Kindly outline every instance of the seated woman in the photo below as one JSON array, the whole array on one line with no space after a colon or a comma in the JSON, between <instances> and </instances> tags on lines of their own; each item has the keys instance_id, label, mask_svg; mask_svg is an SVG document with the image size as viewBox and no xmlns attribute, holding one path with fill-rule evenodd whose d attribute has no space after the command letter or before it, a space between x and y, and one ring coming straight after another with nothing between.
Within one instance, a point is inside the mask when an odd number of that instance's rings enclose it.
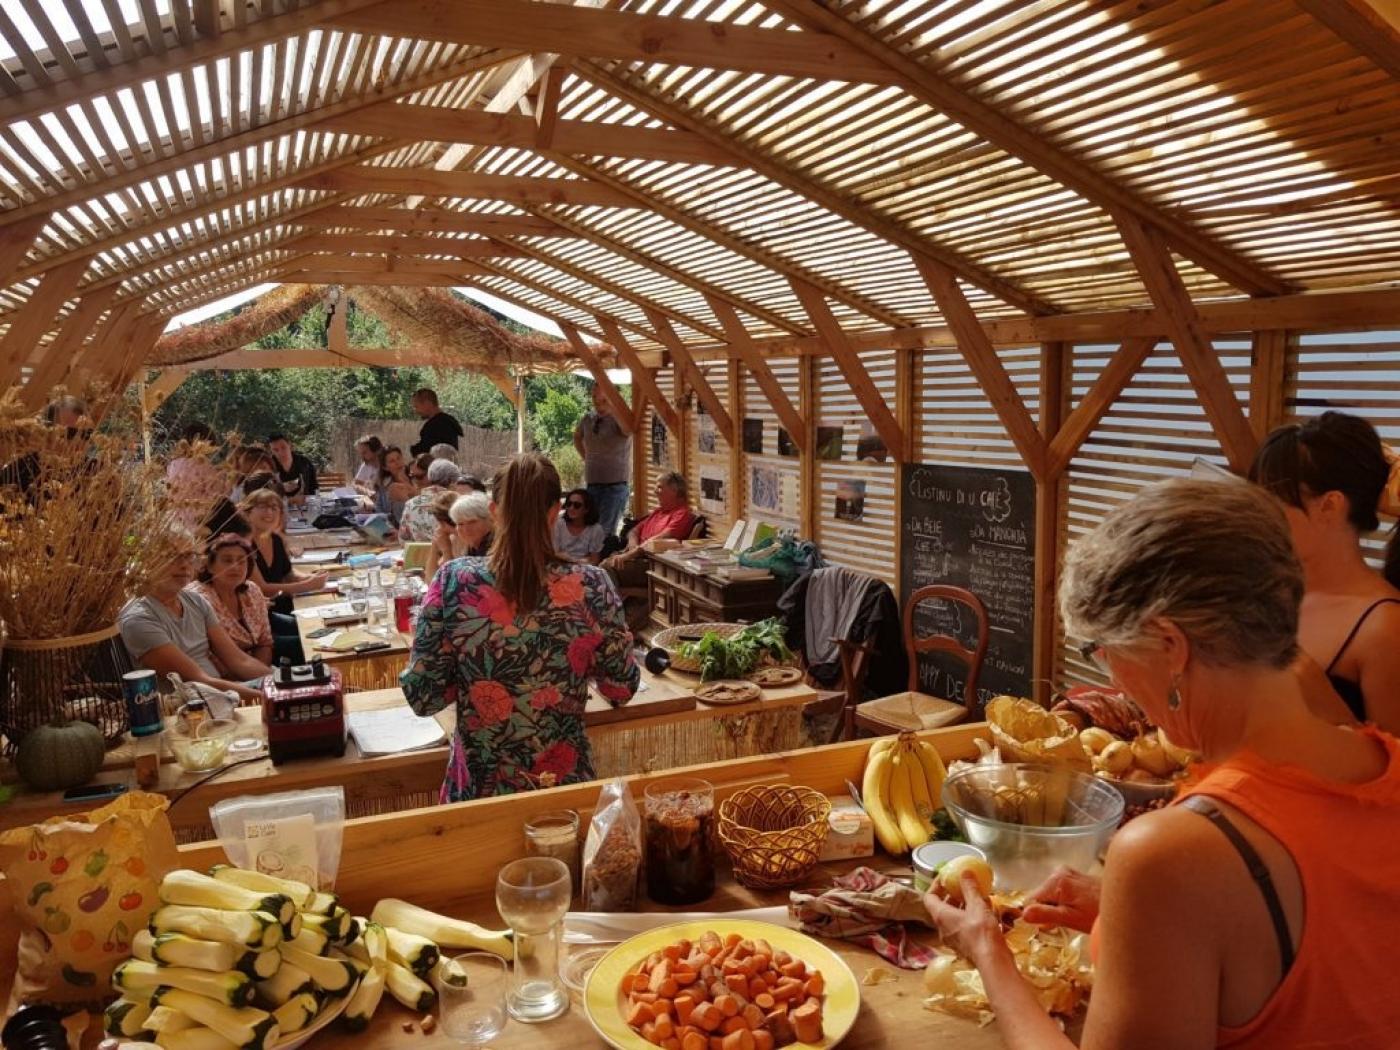
<instances>
[{"instance_id":1,"label":"seated woman","mask_svg":"<svg viewBox=\"0 0 1400 1050\"><path fill-rule=\"evenodd\" d=\"M162 690L167 687L166 676L173 672L188 682L199 682L221 690L232 690L245 702L258 702L262 695L257 685L270 671L270 666L240 649L220 623L219 617L204 596L188 588L202 559L193 536L180 533L176 556L142 594L128 602L118 614L118 625L124 645L139 666L156 672Z\"/></svg>"},{"instance_id":2,"label":"seated woman","mask_svg":"<svg viewBox=\"0 0 1400 1050\"><path fill-rule=\"evenodd\" d=\"M461 546L462 556L483 557L490 553L494 539L493 501L483 493L473 493L456 498L452 503L449 515L455 527L457 538Z\"/></svg>"},{"instance_id":3,"label":"seated woman","mask_svg":"<svg viewBox=\"0 0 1400 1050\"><path fill-rule=\"evenodd\" d=\"M578 488L567 493L564 498L563 509L554 526L554 540L556 552L569 560L598 565L605 537L599 519L597 510L586 488Z\"/></svg>"},{"instance_id":4,"label":"seated woman","mask_svg":"<svg viewBox=\"0 0 1400 1050\"><path fill-rule=\"evenodd\" d=\"M220 625L239 649L265 665L273 663L273 638L268 616L268 601L249 579L253 563L253 547L251 541L242 536L230 532L216 535L206 546L203 565L190 589L206 600L218 617Z\"/></svg>"},{"instance_id":5,"label":"seated woman","mask_svg":"<svg viewBox=\"0 0 1400 1050\"><path fill-rule=\"evenodd\" d=\"M1300 675L1308 685L1306 693L1317 711L1334 722L1369 721L1392 733L1400 733L1400 583L1400 542L1392 531L1383 574L1367 564L1360 540L1379 526L1378 512L1400 513L1392 486L1387 485L1392 472L1376 430L1363 418L1330 411L1305 422L1276 429L1262 445L1251 468L1250 478L1282 501L1306 584L1299 621Z\"/></svg>"},{"instance_id":6,"label":"seated woman","mask_svg":"<svg viewBox=\"0 0 1400 1050\"><path fill-rule=\"evenodd\" d=\"M417 494L405 503L398 530L399 539L405 542L427 542L432 539L437 523L432 511L432 507L437 498L444 493L460 474L459 468L449 460L440 459L431 461L426 470L426 481Z\"/></svg>"},{"instance_id":7,"label":"seated woman","mask_svg":"<svg viewBox=\"0 0 1400 1050\"><path fill-rule=\"evenodd\" d=\"M456 493L465 495L474 492L487 493L487 486L475 475L463 472L459 474L450 487Z\"/></svg>"},{"instance_id":8,"label":"seated woman","mask_svg":"<svg viewBox=\"0 0 1400 1050\"><path fill-rule=\"evenodd\" d=\"M374 500L374 512L388 515L397 527L405 504L415 493L415 488L408 474L407 466L402 450L396 446L385 446L380 453L380 468Z\"/></svg>"},{"instance_id":9,"label":"seated woman","mask_svg":"<svg viewBox=\"0 0 1400 1050\"><path fill-rule=\"evenodd\" d=\"M466 543L459 537L457 528L450 515L451 507L459 497L453 491L446 491L437 496L431 506L435 528L424 566L424 581L431 581L442 564L466 553Z\"/></svg>"},{"instance_id":10,"label":"seated woman","mask_svg":"<svg viewBox=\"0 0 1400 1050\"><path fill-rule=\"evenodd\" d=\"M560 561L552 546L552 526L559 512L560 484L556 469L539 453L518 456L503 471L495 491L500 532L488 560L463 558L443 565L425 593L408 668L400 677L409 705L422 716L456 703L457 719L441 800L454 801L534 789L549 777L557 784L593 780L591 752L582 717L590 680L615 705L625 704L637 690L639 675L617 593L601 569Z\"/></svg>"},{"instance_id":11,"label":"seated woman","mask_svg":"<svg viewBox=\"0 0 1400 1050\"><path fill-rule=\"evenodd\" d=\"M380 467L380 454L384 446L380 438L375 435L364 435L356 443L356 452L360 460L360 464L353 477L353 486L356 492L367 500L372 501L376 493Z\"/></svg>"},{"instance_id":12,"label":"seated woman","mask_svg":"<svg viewBox=\"0 0 1400 1050\"><path fill-rule=\"evenodd\" d=\"M259 489L249 495L240 506L240 511L250 527L254 553L253 581L271 604L274 634L290 634L296 631L294 620L289 624L276 618L280 615L291 621L294 595L321 591L324 587L328 574L303 575L295 570L283 536L284 510L282 498L274 489Z\"/></svg>"},{"instance_id":13,"label":"seated woman","mask_svg":"<svg viewBox=\"0 0 1400 1050\"><path fill-rule=\"evenodd\" d=\"M1082 647L1175 743L1203 754L1209 766L1179 804L1135 818L1112 838L1101 883L1062 871L1037 892L1023 914L1030 921L1089 930L1097 966L1081 1046L1088 1048L1170 1047L1174 1049L1393 1046L1400 1022L1392 946L1400 937L1400 839L1393 833L1400 808L1400 742L1372 727L1338 727L1311 712L1293 672L1303 578L1279 504L1254 486L1182 480L1149 487L1070 548L1061 578L1060 605L1067 633L1092 640ZM1019 973L997 919L968 877L961 909L931 894L924 901L944 940L977 965L1004 1039L1011 1048L1073 1047Z\"/></svg>"},{"instance_id":14,"label":"seated woman","mask_svg":"<svg viewBox=\"0 0 1400 1050\"><path fill-rule=\"evenodd\" d=\"M166 485L177 518L185 527L193 527L207 514L209 507L229 488L225 469L212 463L211 457L217 450L217 441L211 429L203 423L192 422L183 429L179 448L182 454L170 461L166 469Z\"/></svg>"},{"instance_id":15,"label":"seated woman","mask_svg":"<svg viewBox=\"0 0 1400 1050\"><path fill-rule=\"evenodd\" d=\"M249 493L259 487L268 487L276 481L277 467L271 453L260 445L240 446L234 455L235 481L231 495L233 502L240 502Z\"/></svg>"},{"instance_id":16,"label":"seated woman","mask_svg":"<svg viewBox=\"0 0 1400 1050\"><path fill-rule=\"evenodd\" d=\"M625 548L601 562L621 587L646 586L646 566L642 555L647 542L661 538L683 540L688 538L696 523L696 516L687 504L688 488L685 478L677 472L670 472L660 477L655 490L657 508L641 519L627 532Z\"/></svg>"}]
</instances>

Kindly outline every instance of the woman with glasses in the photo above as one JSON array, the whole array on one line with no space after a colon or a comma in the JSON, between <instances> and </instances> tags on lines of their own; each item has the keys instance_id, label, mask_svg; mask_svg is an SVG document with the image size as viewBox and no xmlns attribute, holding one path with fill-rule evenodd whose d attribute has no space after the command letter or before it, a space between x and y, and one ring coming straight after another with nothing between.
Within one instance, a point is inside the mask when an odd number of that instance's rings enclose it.
<instances>
[{"instance_id":1,"label":"woman with glasses","mask_svg":"<svg viewBox=\"0 0 1400 1050\"><path fill-rule=\"evenodd\" d=\"M561 556L573 561L597 565L605 538L596 508L586 488L578 488L567 493L564 498L563 511L554 524L554 543L556 552Z\"/></svg>"},{"instance_id":2,"label":"woman with glasses","mask_svg":"<svg viewBox=\"0 0 1400 1050\"><path fill-rule=\"evenodd\" d=\"M118 625L124 645L137 665L156 672L162 690L168 689L167 674L176 673L185 681L202 683L221 690L233 690L243 701L254 702L262 699L258 684L270 671L269 665L239 648L222 625L218 615L205 597L190 588L203 557L192 535L178 533L176 557L146 586L145 591L127 603L118 615Z\"/></svg>"},{"instance_id":3,"label":"woman with glasses","mask_svg":"<svg viewBox=\"0 0 1400 1050\"><path fill-rule=\"evenodd\" d=\"M405 504L415 493L414 484L408 473L408 467L402 450L396 446L386 446L380 451L379 464L379 478L374 501L374 511L388 515L397 526Z\"/></svg>"},{"instance_id":4,"label":"woman with glasses","mask_svg":"<svg viewBox=\"0 0 1400 1050\"><path fill-rule=\"evenodd\" d=\"M431 542L438 523L432 510L434 502L456 479L461 473L453 462L443 459L437 459L430 462L424 473L425 479L417 494L406 502L399 522L398 537L402 542ZM419 465L416 460L413 469Z\"/></svg>"},{"instance_id":5,"label":"woman with glasses","mask_svg":"<svg viewBox=\"0 0 1400 1050\"><path fill-rule=\"evenodd\" d=\"M1136 818L1114 835L1100 881L1062 869L1034 894L1023 914L1028 921L1089 931L1096 972L1081 1047L1242 1048L1392 1046L1400 1024L1393 946L1400 938L1400 742L1371 726L1337 726L1311 711L1293 671L1303 576L1279 502L1252 485L1180 480L1149 487L1070 548L1061 578L1060 607L1067 633L1095 640L1084 648L1173 742L1204 755L1207 764L1174 806ZM961 909L930 893L924 901L945 942L976 965L1008 1047L1039 1050L1073 1046L1019 972L998 920L968 877Z\"/></svg>"}]
</instances>

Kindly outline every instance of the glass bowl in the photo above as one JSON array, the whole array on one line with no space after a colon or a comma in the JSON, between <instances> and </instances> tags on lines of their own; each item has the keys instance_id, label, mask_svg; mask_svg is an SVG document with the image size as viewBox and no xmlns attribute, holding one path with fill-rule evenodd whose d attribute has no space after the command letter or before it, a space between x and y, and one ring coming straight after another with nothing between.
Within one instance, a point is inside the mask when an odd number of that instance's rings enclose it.
<instances>
[{"instance_id":1,"label":"glass bowl","mask_svg":"<svg viewBox=\"0 0 1400 1050\"><path fill-rule=\"evenodd\" d=\"M1091 871L1124 814L1124 798L1113 786L1089 774L1043 764L1009 763L998 765L976 765L953 774L944 782L942 800L970 843L982 850L995 873L998 890L1033 890L1062 864L1080 871Z\"/></svg>"},{"instance_id":2,"label":"glass bowl","mask_svg":"<svg viewBox=\"0 0 1400 1050\"><path fill-rule=\"evenodd\" d=\"M223 766L229 747L241 725L234 719L206 719L196 724L193 730L177 719L167 729L166 736L176 761L184 771L193 773L210 772Z\"/></svg>"}]
</instances>

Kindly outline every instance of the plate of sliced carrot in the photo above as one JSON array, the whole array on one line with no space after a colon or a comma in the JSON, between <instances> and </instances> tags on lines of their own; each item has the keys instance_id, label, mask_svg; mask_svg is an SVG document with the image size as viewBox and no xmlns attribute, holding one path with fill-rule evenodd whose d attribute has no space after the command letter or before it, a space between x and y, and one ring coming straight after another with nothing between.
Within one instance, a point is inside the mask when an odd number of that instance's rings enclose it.
<instances>
[{"instance_id":1,"label":"plate of sliced carrot","mask_svg":"<svg viewBox=\"0 0 1400 1050\"><path fill-rule=\"evenodd\" d=\"M601 959L588 977L583 997L586 1014L598 1034L616 1050L780 1050L829 1050L846 1037L860 1009L859 985L842 959L819 941L788 928L750 920L716 920L658 927L623 942Z\"/></svg>"}]
</instances>

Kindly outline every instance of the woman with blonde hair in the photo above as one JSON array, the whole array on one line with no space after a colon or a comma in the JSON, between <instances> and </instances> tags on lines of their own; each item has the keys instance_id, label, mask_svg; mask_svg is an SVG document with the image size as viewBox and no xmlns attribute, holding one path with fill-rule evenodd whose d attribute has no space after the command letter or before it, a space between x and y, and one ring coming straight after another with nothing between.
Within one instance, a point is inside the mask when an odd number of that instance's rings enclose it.
<instances>
[{"instance_id":1,"label":"woman with blonde hair","mask_svg":"<svg viewBox=\"0 0 1400 1050\"><path fill-rule=\"evenodd\" d=\"M1097 971L1081 1044L1084 1048L1167 1047L1175 1049L1393 1046L1400 1021L1393 946L1400 938L1400 743L1373 727L1338 726L1312 713L1293 670L1303 577L1279 503L1252 485L1180 480L1149 487L1070 548L1061 578L1060 602L1066 633L1087 640L1082 647L1175 743L1204 755L1207 765L1174 806L1136 818L1112 838L1101 882L1063 869L1033 894L1022 916L1028 921L1089 931ZM1004 1040L1015 1050L1073 1047L1019 972L997 919L969 876L961 909L930 893L924 901L945 942L977 966Z\"/></svg>"},{"instance_id":2,"label":"woman with blonde hair","mask_svg":"<svg viewBox=\"0 0 1400 1050\"><path fill-rule=\"evenodd\" d=\"M319 591L325 587L327 574L303 575L294 569L283 533L284 507L280 494L271 489L260 489L249 494L238 507L250 527L255 561L253 579L262 593L270 602L274 613L290 617L292 610L292 599L294 595ZM284 627L275 633L287 633Z\"/></svg>"},{"instance_id":3,"label":"woman with blonde hair","mask_svg":"<svg viewBox=\"0 0 1400 1050\"><path fill-rule=\"evenodd\" d=\"M555 467L539 453L517 456L498 474L494 492L495 539L488 558L464 557L442 564L426 591L407 670L400 676L405 695L415 712L425 716L455 703L457 722L441 798L455 801L595 778L582 716L591 680L612 704L625 704L637 690L639 676L620 600L606 573L595 567L567 562L555 554L552 535L562 489Z\"/></svg>"}]
</instances>

